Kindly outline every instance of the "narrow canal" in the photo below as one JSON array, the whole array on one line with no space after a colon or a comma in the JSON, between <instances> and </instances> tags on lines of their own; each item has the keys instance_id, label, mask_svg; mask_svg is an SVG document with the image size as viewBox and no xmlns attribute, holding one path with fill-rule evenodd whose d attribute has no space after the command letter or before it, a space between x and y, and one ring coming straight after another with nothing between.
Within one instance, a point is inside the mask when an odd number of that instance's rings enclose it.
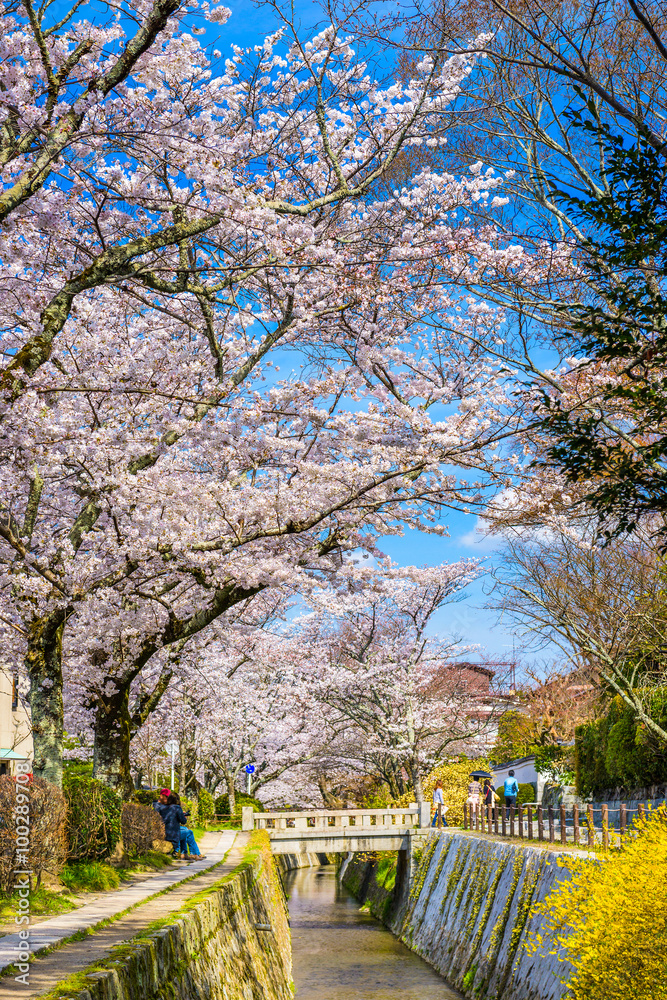
<instances>
[{"instance_id":1,"label":"narrow canal","mask_svg":"<svg viewBox=\"0 0 667 1000\"><path fill-rule=\"evenodd\" d=\"M305 868L288 873L286 878L293 948L293 972L297 1000L400 1000L457 1000L461 995L451 989L433 969L411 952L366 911L360 911L359 903L338 883L334 866L325 866L318 868Z\"/></svg>"}]
</instances>

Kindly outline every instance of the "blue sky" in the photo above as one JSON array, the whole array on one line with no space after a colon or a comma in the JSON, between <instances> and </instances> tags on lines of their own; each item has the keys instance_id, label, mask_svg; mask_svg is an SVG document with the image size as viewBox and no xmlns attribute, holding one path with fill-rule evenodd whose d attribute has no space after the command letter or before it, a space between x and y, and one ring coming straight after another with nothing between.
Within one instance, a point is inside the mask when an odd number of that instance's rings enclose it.
<instances>
[{"instance_id":1,"label":"blue sky","mask_svg":"<svg viewBox=\"0 0 667 1000\"><path fill-rule=\"evenodd\" d=\"M400 565L436 565L466 558L480 559L484 569L491 570L500 544L498 539L485 536L478 528L478 515L452 511L445 520L449 527L449 537L440 537L416 531L407 531L404 537L389 537L380 542L388 555ZM442 608L434 620L434 628L441 634L456 633L463 641L481 645L481 649L469 658L475 660L488 656L493 659L511 659L514 636L510 628L502 626L496 612L484 606L489 603L488 591L492 582L486 572L465 590L465 597L458 602Z\"/></svg>"},{"instance_id":2,"label":"blue sky","mask_svg":"<svg viewBox=\"0 0 667 1000\"><path fill-rule=\"evenodd\" d=\"M491 569L499 546L498 539L488 538L478 531L478 515L452 511L445 520L449 527L449 537L440 537L416 531L407 531L403 537L389 537L380 542L385 552L399 565L436 565L465 558L483 559L485 568ZM510 627L503 627L495 611L484 608L490 599L485 591L489 589L491 581L486 574L466 589L464 599L442 609L434 622L434 629L444 634L453 633L459 635L463 641L480 644L480 651L469 658L511 659L514 636ZM254 3L250 0L222 0L232 11L232 16L214 42L225 58L228 54L228 48L232 43L244 46L257 44L276 27L275 13L269 5ZM294 9L305 30L324 20L321 9L314 0L295 0Z\"/></svg>"}]
</instances>

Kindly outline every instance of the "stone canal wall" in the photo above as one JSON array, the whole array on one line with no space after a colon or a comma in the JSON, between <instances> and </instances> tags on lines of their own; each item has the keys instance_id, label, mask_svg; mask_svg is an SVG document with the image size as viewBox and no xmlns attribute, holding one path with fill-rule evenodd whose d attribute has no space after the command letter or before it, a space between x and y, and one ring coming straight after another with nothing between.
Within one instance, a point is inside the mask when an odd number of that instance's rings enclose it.
<instances>
[{"instance_id":1,"label":"stone canal wall","mask_svg":"<svg viewBox=\"0 0 667 1000\"><path fill-rule=\"evenodd\" d=\"M490 841L447 831L424 840L413 861L408 898L400 903L375 882L373 856L355 856L347 864L342 883L409 947L436 968L451 985L473 1000L559 1000L567 991L561 980L568 976L568 966L549 953L552 949L549 939L537 955L530 955L523 945L531 932L540 929L538 918L530 914L531 907L546 896L556 880L567 878L567 870L558 864L559 854L525 846Z\"/></svg>"},{"instance_id":2,"label":"stone canal wall","mask_svg":"<svg viewBox=\"0 0 667 1000\"><path fill-rule=\"evenodd\" d=\"M270 851L268 835L261 832L252 834L237 867L217 884L189 900L182 910L165 918L165 925L149 927L138 937L114 949L109 959L59 985L47 996L46 1000L196 1000L203 997L207 1000L292 1000L291 945L285 896Z\"/></svg>"},{"instance_id":3,"label":"stone canal wall","mask_svg":"<svg viewBox=\"0 0 667 1000\"><path fill-rule=\"evenodd\" d=\"M302 854L288 854L274 855L273 859L277 870L281 876L290 871L302 868L314 867L318 867L322 865L337 864L341 859L341 854L311 853L304 853Z\"/></svg>"}]
</instances>

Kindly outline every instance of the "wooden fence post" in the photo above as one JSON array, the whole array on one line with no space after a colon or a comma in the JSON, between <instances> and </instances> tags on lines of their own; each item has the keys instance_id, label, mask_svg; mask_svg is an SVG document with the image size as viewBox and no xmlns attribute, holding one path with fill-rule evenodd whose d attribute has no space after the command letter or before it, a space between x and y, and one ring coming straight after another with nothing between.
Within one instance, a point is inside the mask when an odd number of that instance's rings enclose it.
<instances>
[{"instance_id":1,"label":"wooden fence post","mask_svg":"<svg viewBox=\"0 0 667 1000\"><path fill-rule=\"evenodd\" d=\"M514 836L514 827L515 813L515 809L514 805L510 805L510 837L513 838Z\"/></svg>"},{"instance_id":2,"label":"wooden fence post","mask_svg":"<svg viewBox=\"0 0 667 1000\"><path fill-rule=\"evenodd\" d=\"M553 806L549 805L548 810L549 837L550 843L554 843L555 838L554 821L554 811Z\"/></svg>"},{"instance_id":3,"label":"wooden fence post","mask_svg":"<svg viewBox=\"0 0 667 1000\"><path fill-rule=\"evenodd\" d=\"M587 841L589 849L593 847L595 842L594 815L593 806L589 805L587 809L588 841Z\"/></svg>"},{"instance_id":4,"label":"wooden fence post","mask_svg":"<svg viewBox=\"0 0 667 1000\"><path fill-rule=\"evenodd\" d=\"M579 846L580 842L579 812L579 807L577 803L573 807L573 837L575 846Z\"/></svg>"},{"instance_id":5,"label":"wooden fence post","mask_svg":"<svg viewBox=\"0 0 667 1000\"><path fill-rule=\"evenodd\" d=\"M619 810L619 824L620 832L621 836L626 833L627 823L627 809L625 803L621 803Z\"/></svg>"},{"instance_id":6,"label":"wooden fence post","mask_svg":"<svg viewBox=\"0 0 667 1000\"><path fill-rule=\"evenodd\" d=\"M604 850L609 851L609 829L608 806L607 804L602 804L601 809L602 837Z\"/></svg>"},{"instance_id":7,"label":"wooden fence post","mask_svg":"<svg viewBox=\"0 0 667 1000\"><path fill-rule=\"evenodd\" d=\"M638 820L641 822L645 819L645 809L643 803L638 803L637 811L638 815Z\"/></svg>"},{"instance_id":8,"label":"wooden fence post","mask_svg":"<svg viewBox=\"0 0 667 1000\"><path fill-rule=\"evenodd\" d=\"M518 828L519 838L523 839L524 834L523 829L523 806L519 804L518 809Z\"/></svg>"},{"instance_id":9,"label":"wooden fence post","mask_svg":"<svg viewBox=\"0 0 667 1000\"><path fill-rule=\"evenodd\" d=\"M438 829L441 829L443 824L442 821L442 804L438 802L437 809L437 825Z\"/></svg>"},{"instance_id":10,"label":"wooden fence post","mask_svg":"<svg viewBox=\"0 0 667 1000\"><path fill-rule=\"evenodd\" d=\"M463 818L464 830L468 830L468 805L466 801L463 807Z\"/></svg>"},{"instance_id":11,"label":"wooden fence post","mask_svg":"<svg viewBox=\"0 0 667 1000\"><path fill-rule=\"evenodd\" d=\"M567 826L566 809L562 804L560 807L560 836L561 844L565 845L567 842Z\"/></svg>"},{"instance_id":12,"label":"wooden fence post","mask_svg":"<svg viewBox=\"0 0 667 1000\"><path fill-rule=\"evenodd\" d=\"M537 810L538 836L538 841L543 841L544 837L543 809L542 805L538 805Z\"/></svg>"},{"instance_id":13,"label":"wooden fence post","mask_svg":"<svg viewBox=\"0 0 667 1000\"><path fill-rule=\"evenodd\" d=\"M533 839L533 809L532 805L528 805L527 809L528 811L528 829L527 833L529 841Z\"/></svg>"},{"instance_id":14,"label":"wooden fence post","mask_svg":"<svg viewBox=\"0 0 667 1000\"><path fill-rule=\"evenodd\" d=\"M485 833L485 815L486 811L482 803L480 806L480 815L481 833Z\"/></svg>"},{"instance_id":15,"label":"wooden fence post","mask_svg":"<svg viewBox=\"0 0 667 1000\"><path fill-rule=\"evenodd\" d=\"M494 811L494 832L495 836L498 836L498 814L499 808L496 802L493 807Z\"/></svg>"},{"instance_id":16,"label":"wooden fence post","mask_svg":"<svg viewBox=\"0 0 667 1000\"><path fill-rule=\"evenodd\" d=\"M480 832L480 810L479 803L475 803L475 828L476 832Z\"/></svg>"},{"instance_id":17,"label":"wooden fence post","mask_svg":"<svg viewBox=\"0 0 667 1000\"><path fill-rule=\"evenodd\" d=\"M507 810L504 804L501 806L502 812L502 836L505 837L507 836L507 828L506 821L507 817L506 814Z\"/></svg>"},{"instance_id":18,"label":"wooden fence post","mask_svg":"<svg viewBox=\"0 0 667 1000\"><path fill-rule=\"evenodd\" d=\"M492 807L490 803L487 807L487 831L490 835L492 832Z\"/></svg>"}]
</instances>

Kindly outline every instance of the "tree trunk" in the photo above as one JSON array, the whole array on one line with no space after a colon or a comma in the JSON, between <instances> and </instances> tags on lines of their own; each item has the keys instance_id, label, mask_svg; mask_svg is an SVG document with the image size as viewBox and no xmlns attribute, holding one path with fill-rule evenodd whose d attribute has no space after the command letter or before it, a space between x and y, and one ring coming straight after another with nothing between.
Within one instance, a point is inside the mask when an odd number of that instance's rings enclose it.
<instances>
[{"instance_id":1,"label":"tree trunk","mask_svg":"<svg viewBox=\"0 0 667 1000\"><path fill-rule=\"evenodd\" d=\"M236 813L236 794L234 778L228 771L225 775L229 802L229 811L232 816Z\"/></svg>"},{"instance_id":2,"label":"tree trunk","mask_svg":"<svg viewBox=\"0 0 667 1000\"><path fill-rule=\"evenodd\" d=\"M93 776L114 790L125 799L132 799L134 792L134 784L132 780L130 762L130 744L132 733L132 728L129 704L130 692L130 682L116 677L107 677L105 681L104 688L106 693L96 699L95 708L93 766ZM115 686L112 695L107 692Z\"/></svg>"},{"instance_id":3,"label":"tree trunk","mask_svg":"<svg viewBox=\"0 0 667 1000\"><path fill-rule=\"evenodd\" d=\"M328 776L320 774L317 778L317 782L325 807L332 809L337 809L341 808L341 800L335 794L331 787L331 782Z\"/></svg>"},{"instance_id":4,"label":"tree trunk","mask_svg":"<svg viewBox=\"0 0 667 1000\"><path fill-rule=\"evenodd\" d=\"M178 791L181 796L185 796L186 782L186 756L184 743L181 741L179 744L179 759L178 782Z\"/></svg>"},{"instance_id":5,"label":"tree trunk","mask_svg":"<svg viewBox=\"0 0 667 1000\"><path fill-rule=\"evenodd\" d=\"M380 766L378 766L378 773L381 780L387 784L392 799L399 799L407 790L406 783L403 777L402 769L402 765L393 760L387 760Z\"/></svg>"},{"instance_id":6,"label":"tree trunk","mask_svg":"<svg viewBox=\"0 0 667 1000\"><path fill-rule=\"evenodd\" d=\"M412 765L412 772L413 786L415 795L415 799L418 805L424 801L424 795L422 783L421 770L419 763L415 760Z\"/></svg>"},{"instance_id":7,"label":"tree trunk","mask_svg":"<svg viewBox=\"0 0 667 1000\"><path fill-rule=\"evenodd\" d=\"M391 799L394 800L399 799L401 792L394 773L390 770L384 774L384 780L388 787Z\"/></svg>"},{"instance_id":8,"label":"tree trunk","mask_svg":"<svg viewBox=\"0 0 667 1000\"><path fill-rule=\"evenodd\" d=\"M62 666L62 636L69 609L61 608L30 624L26 665L30 681L30 702L34 751L33 772L36 777L44 778L58 788L62 788L63 768L63 689Z\"/></svg>"},{"instance_id":9,"label":"tree trunk","mask_svg":"<svg viewBox=\"0 0 667 1000\"><path fill-rule=\"evenodd\" d=\"M153 691L140 693L135 705L130 710L130 696L131 686L141 667L134 664L123 672L105 676L101 688L92 701L95 712L93 763L93 775L126 799L132 799L134 792L130 763L130 749L131 739L157 705L171 679L172 671L167 667L163 669Z\"/></svg>"}]
</instances>

